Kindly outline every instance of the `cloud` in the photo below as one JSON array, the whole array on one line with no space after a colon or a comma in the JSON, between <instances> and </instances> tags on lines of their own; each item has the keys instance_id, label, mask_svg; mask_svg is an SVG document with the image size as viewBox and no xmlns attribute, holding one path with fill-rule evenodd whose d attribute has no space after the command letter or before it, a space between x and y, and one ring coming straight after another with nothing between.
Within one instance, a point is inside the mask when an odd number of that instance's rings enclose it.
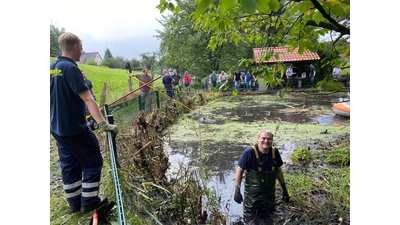
<instances>
[{"instance_id":1,"label":"cloud","mask_svg":"<svg viewBox=\"0 0 400 225\"><path fill-rule=\"evenodd\" d=\"M80 1L74 0L70 1L58 1L52 2L52 6L50 12L50 20L54 23L70 32L77 34L83 41L83 45L84 51L89 52L98 51L102 57L107 47L114 56L120 56L129 59L135 58L139 59L140 53L158 51L160 42L155 36L157 30L163 30L161 25L156 19L162 18L156 7L160 0L135 1L117 0L104 2L91 0Z\"/></svg>"}]
</instances>

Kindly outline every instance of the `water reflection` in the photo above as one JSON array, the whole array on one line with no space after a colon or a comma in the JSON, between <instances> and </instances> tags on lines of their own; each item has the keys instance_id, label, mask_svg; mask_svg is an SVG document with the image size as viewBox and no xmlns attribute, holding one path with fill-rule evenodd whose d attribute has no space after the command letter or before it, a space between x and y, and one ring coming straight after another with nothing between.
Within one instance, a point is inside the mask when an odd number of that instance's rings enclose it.
<instances>
[{"instance_id":1,"label":"water reflection","mask_svg":"<svg viewBox=\"0 0 400 225\"><path fill-rule=\"evenodd\" d=\"M233 201L235 174L237 163L246 145L246 144L233 145L231 144L222 142L205 145L200 145L196 142L184 144L180 143L171 143L165 142L170 155L169 159L171 164L169 172L177 171L181 165L198 171L199 166L204 165L210 170L213 175L207 185L209 188L214 189L217 195L221 197L221 205L220 212L226 214L228 217L229 221L240 221L243 214L242 203L240 205Z\"/></svg>"}]
</instances>

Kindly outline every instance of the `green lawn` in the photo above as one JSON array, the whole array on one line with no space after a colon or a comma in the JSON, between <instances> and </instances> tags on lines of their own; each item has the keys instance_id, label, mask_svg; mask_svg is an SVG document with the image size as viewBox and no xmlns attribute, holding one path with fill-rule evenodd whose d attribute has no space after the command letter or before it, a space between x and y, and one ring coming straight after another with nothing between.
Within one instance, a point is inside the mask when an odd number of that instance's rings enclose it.
<instances>
[{"instance_id":1,"label":"green lawn","mask_svg":"<svg viewBox=\"0 0 400 225\"><path fill-rule=\"evenodd\" d=\"M101 66L96 66L78 63L78 67L86 71L86 75L88 79L92 81L94 91L97 99L97 102L100 103L100 99L104 83L107 83L107 92L106 103L109 103L121 97L129 92L128 79L129 81L128 71L123 69L112 69L107 67ZM155 87L164 87L160 78L152 84ZM135 89L139 86L138 82L135 78L131 78L132 82L132 88ZM50 63L57 59L53 57L50 57ZM162 74L156 73L155 72L154 77L156 78ZM143 73L140 71L133 71L133 73Z\"/></svg>"}]
</instances>

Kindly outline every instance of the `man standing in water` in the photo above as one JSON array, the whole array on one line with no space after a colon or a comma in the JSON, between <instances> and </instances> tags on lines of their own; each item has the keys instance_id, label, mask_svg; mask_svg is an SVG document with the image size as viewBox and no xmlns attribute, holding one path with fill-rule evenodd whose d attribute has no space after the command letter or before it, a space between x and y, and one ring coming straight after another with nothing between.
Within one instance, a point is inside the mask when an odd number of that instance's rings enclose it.
<instances>
[{"instance_id":1,"label":"man standing in water","mask_svg":"<svg viewBox=\"0 0 400 225\"><path fill-rule=\"evenodd\" d=\"M289 196L281 167L283 163L278 149L272 146L273 140L273 135L271 131L267 130L261 130L258 135L258 144L246 148L242 154L239 160L235 178L235 189L234 200L239 204L243 201L243 215L245 222L248 221L258 220L271 214L275 208L275 190L276 180L277 178L282 188L282 198L285 202L289 202ZM246 171L244 186L244 200L240 191L240 187L244 171Z\"/></svg>"}]
</instances>

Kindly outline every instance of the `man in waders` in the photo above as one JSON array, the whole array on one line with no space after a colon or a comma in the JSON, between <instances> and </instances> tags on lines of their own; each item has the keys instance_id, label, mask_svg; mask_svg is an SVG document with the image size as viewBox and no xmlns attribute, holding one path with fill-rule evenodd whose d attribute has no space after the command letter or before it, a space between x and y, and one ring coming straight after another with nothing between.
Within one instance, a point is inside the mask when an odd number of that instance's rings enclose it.
<instances>
[{"instance_id":1,"label":"man in waders","mask_svg":"<svg viewBox=\"0 0 400 225\"><path fill-rule=\"evenodd\" d=\"M283 173L281 168L283 162L279 153L278 149L272 146L273 140L273 135L271 131L267 130L261 130L258 135L258 144L246 148L242 154L239 160L235 178L235 192L234 199L239 205L243 200L243 215L245 222L254 221L258 220L267 216L273 212L275 208L275 192L276 180L277 178L282 188L282 198L285 202L289 202L289 195L285 183ZM242 195L240 192L240 187L244 171L246 171L244 186L244 201Z\"/></svg>"}]
</instances>

